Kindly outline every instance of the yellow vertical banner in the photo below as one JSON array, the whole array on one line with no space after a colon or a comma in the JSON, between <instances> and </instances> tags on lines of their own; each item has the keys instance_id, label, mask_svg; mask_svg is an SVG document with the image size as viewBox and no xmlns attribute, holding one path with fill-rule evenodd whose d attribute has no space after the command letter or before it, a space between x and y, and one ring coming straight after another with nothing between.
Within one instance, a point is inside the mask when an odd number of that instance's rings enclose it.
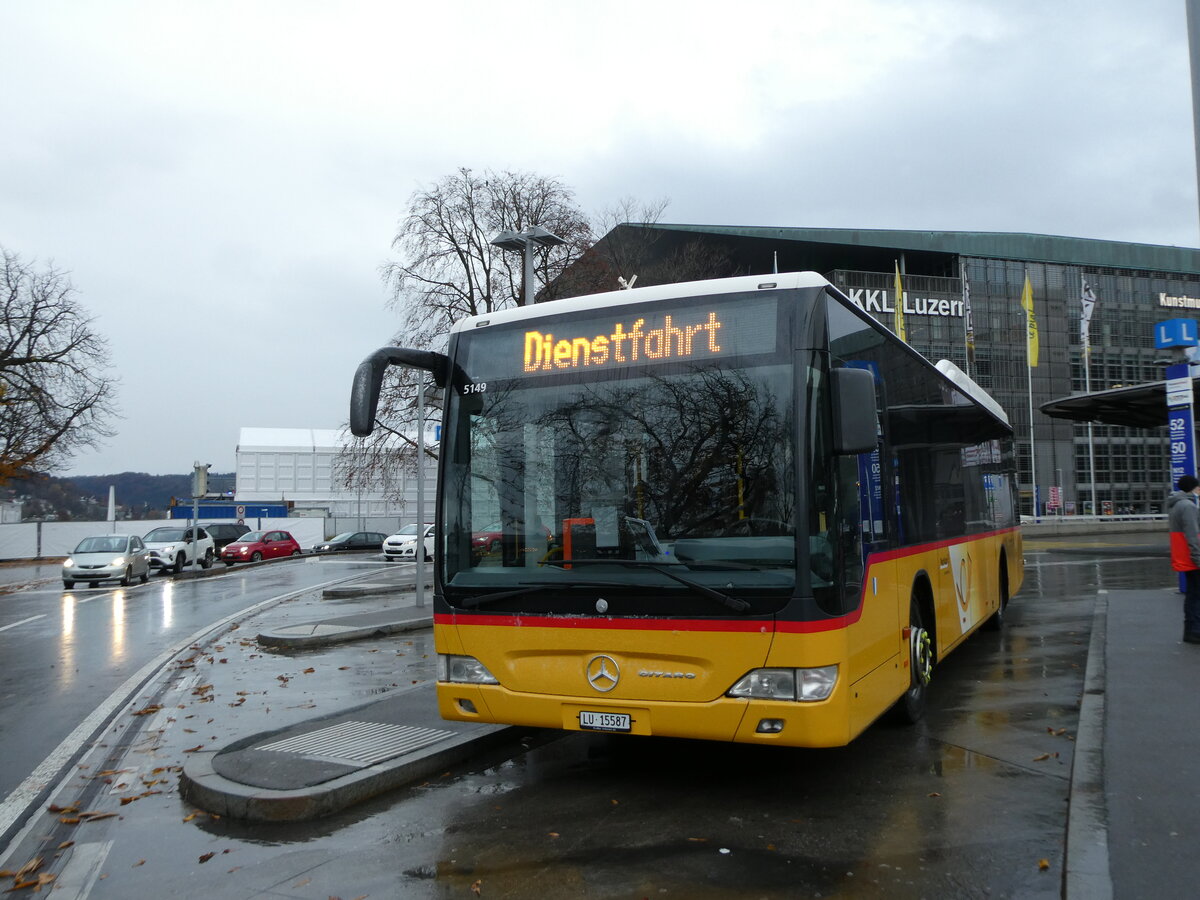
<instances>
[{"instance_id":1,"label":"yellow vertical banner","mask_svg":"<svg viewBox=\"0 0 1200 900\"><path fill-rule=\"evenodd\" d=\"M898 262L895 262L895 269L894 292L895 292L894 313L895 332L899 336L901 340L907 342L903 308L903 287Z\"/></svg>"},{"instance_id":2,"label":"yellow vertical banner","mask_svg":"<svg viewBox=\"0 0 1200 900\"><path fill-rule=\"evenodd\" d=\"M1027 351L1029 367L1037 367L1038 363L1039 343L1037 324L1033 304L1033 295L1028 273L1026 273L1021 300L1022 307L1025 311L1027 320Z\"/></svg>"}]
</instances>

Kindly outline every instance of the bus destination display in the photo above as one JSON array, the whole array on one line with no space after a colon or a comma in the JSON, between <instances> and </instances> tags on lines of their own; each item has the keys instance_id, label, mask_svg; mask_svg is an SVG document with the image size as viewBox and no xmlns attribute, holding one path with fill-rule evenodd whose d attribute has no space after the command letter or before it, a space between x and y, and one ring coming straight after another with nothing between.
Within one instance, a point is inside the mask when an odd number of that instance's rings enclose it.
<instances>
[{"instance_id":1,"label":"bus destination display","mask_svg":"<svg viewBox=\"0 0 1200 900\"><path fill-rule=\"evenodd\" d=\"M747 298L696 298L667 306L659 304L646 308L614 307L608 317L555 318L521 323L520 327L470 334L470 374L474 380L512 376L589 371L692 361L703 362L719 358L775 351L778 332L776 320L777 298L754 296Z\"/></svg>"}]
</instances>

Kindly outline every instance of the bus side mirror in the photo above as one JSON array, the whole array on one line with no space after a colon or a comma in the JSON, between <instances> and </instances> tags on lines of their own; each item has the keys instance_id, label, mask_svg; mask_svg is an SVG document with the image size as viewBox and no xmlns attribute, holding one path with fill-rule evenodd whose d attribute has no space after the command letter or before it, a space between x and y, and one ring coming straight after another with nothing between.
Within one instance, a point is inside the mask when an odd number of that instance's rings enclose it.
<instances>
[{"instance_id":1,"label":"bus side mirror","mask_svg":"<svg viewBox=\"0 0 1200 900\"><path fill-rule=\"evenodd\" d=\"M877 447L878 437L878 425L874 374L867 369L851 368L838 368L831 371L833 405L834 451L839 454L856 454L874 451Z\"/></svg>"},{"instance_id":2,"label":"bus side mirror","mask_svg":"<svg viewBox=\"0 0 1200 900\"><path fill-rule=\"evenodd\" d=\"M445 388L451 379L451 367L449 359L441 353L397 347L384 347L371 354L357 368L352 386L350 406L350 427L353 434L360 437L369 436L373 431L384 371L391 365L399 365L431 371L436 384ZM455 385L465 380L465 376L455 366L454 377Z\"/></svg>"}]
</instances>

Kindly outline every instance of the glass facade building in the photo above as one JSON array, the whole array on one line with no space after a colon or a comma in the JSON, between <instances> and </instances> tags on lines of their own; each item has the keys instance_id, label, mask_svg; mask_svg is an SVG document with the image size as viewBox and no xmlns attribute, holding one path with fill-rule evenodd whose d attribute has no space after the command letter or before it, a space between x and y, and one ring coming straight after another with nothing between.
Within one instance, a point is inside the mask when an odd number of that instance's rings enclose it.
<instances>
[{"instance_id":1,"label":"glass facade building","mask_svg":"<svg viewBox=\"0 0 1200 900\"><path fill-rule=\"evenodd\" d=\"M817 270L883 323L895 328L895 268L901 268L908 343L931 360L949 359L962 368L1004 407L1015 429L1019 457L1022 512L1033 513L1035 472L1040 513L1147 513L1160 511L1170 487L1170 460L1166 429L1087 424L1047 417L1038 407L1068 395L1163 379L1165 352L1154 348L1154 325L1166 319L1200 317L1200 250L1028 234L666 225L618 225L623 242L637 235L661 258L678 255L719 260L722 270L705 275L769 274L773 271ZM1020 301L1026 276L1031 284L1039 341L1037 366L1028 366L1025 312ZM1085 355L1080 322L1084 279L1097 297L1090 324L1090 354ZM974 358L967 354L966 313L969 308L974 328Z\"/></svg>"}]
</instances>

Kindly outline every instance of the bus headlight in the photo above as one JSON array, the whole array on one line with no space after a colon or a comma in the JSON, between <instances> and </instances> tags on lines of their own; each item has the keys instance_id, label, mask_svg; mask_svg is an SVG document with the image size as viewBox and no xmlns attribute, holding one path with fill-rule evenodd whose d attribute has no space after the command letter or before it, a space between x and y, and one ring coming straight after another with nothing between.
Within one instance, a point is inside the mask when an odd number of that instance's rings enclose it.
<instances>
[{"instance_id":1,"label":"bus headlight","mask_svg":"<svg viewBox=\"0 0 1200 900\"><path fill-rule=\"evenodd\" d=\"M443 654L439 654L438 658L437 675L437 680L441 682L476 684L498 684L498 681L483 664L473 657Z\"/></svg>"},{"instance_id":2,"label":"bus headlight","mask_svg":"<svg viewBox=\"0 0 1200 900\"><path fill-rule=\"evenodd\" d=\"M836 685L838 669L837 665L823 667L795 669L769 668L752 670L736 682L727 693L731 698L785 700L806 702L826 700Z\"/></svg>"}]
</instances>

